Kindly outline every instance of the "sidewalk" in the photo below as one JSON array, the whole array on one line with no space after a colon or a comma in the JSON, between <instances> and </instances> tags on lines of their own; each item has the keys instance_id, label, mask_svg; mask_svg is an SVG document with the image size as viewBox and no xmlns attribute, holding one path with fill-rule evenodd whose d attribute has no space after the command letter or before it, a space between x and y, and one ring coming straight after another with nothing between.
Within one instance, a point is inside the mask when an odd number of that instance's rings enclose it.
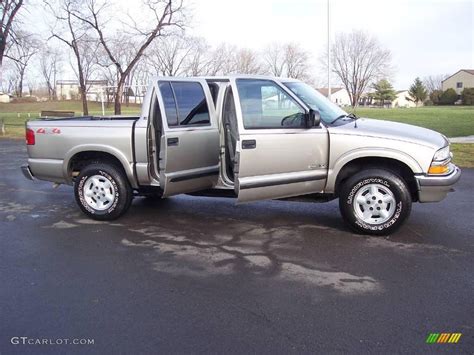
<instances>
[{"instance_id":1,"label":"sidewalk","mask_svg":"<svg viewBox=\"0 0 474 355\"><path fill-rule=\"evenodd\" d=\"M448 138L451 143L474 143L474 135L470 135L472 136L458 137L456 137Z\"/></svg>"}]
</instances>

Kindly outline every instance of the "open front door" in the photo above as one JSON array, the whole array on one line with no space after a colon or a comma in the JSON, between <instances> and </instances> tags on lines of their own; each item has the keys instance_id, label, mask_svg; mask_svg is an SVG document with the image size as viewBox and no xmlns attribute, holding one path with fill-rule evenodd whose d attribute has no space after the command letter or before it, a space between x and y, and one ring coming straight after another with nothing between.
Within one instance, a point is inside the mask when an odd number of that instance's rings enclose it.
<instances>
[{"instance_id":1,"label":"open front door","mask_svg":"<svg viewBox=\"0 0 474 355\"><path fill-rule=\"evenodd\" d=\"M158 82L158 97L162 122L162 130L159 159L159 174L160 184L163 190L163 197L211 188L216 185L219 174L219 135L214 105L208 85L205 80L195 79L161 78Z\"/></svg>"},{"instance_id":2,"label":"open front door","mask_svg":"<svg viewBox=\"0 0 474 355\"><path fill-rule=\"evenodd\" d=\"M239 140L236 145L236 151L234 173L234 183L239 202L288 197L320 192L324 189L327 176L328 152L328 133L324 126L305 128L304 121L305 109L293 95L274 81L261 79L236 79L232 83L236 108L239 136Z\"/></svg>"}]
</instances>

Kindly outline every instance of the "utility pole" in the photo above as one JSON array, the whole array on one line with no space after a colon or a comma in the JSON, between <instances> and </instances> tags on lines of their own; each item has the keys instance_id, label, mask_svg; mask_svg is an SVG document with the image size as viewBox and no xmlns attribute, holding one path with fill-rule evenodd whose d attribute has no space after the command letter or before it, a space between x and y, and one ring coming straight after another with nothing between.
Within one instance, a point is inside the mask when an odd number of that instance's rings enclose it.
<instances>
[{"instance_id":1,"label":"utility pole","mask_svg":"<svg viewBox=\"0 0 474 355\"><path fill-rule=\"evenodd\" d=\"M328 75L327 79L328 93L328 98L331 102L331 83L330 76L331 68L331 64L330 59L331 61L330 50L330 0L327 0L327 64L328 68L327 69L328 71L327 75Z\"/></svg>"}]
</instances>

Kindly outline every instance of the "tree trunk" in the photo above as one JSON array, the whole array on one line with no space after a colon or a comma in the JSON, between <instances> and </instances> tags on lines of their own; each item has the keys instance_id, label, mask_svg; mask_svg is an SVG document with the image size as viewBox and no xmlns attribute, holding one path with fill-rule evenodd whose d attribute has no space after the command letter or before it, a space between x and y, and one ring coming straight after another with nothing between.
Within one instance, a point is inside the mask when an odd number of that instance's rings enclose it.
<instances>
[{"instance_id":1,"label":"tree trunk","mask_svg":"<svg viewBox=\"0 0 474 355\"><path fill-rule=\"evenodd\" d=\"M114 107L114 114L117 115L121 115L121 102L123 91L124 86L125 76L121 76L119 82L118 80L117 90L115 98Z\"/></svg>"},{"instance_id":2,"label":"tree trunk","mask_svg":"<svg viewBox=\"0 0 474 355\"><path fill-rule=\"evenodd\" d=\"M356 94L352 93L354 94L350 95L351 97L351 104L352 108L355 108L356 106L357 99Z\"/></svg>"},{"instance_id":3,"label":"tree trunk","mask_svg":"<svg viewBox=\"0 0 474 355\"><path fill-rule=\"evenodd\" d=\"M84 116L88 116L89 115L88 108L87 97L86 93L86 89L85 87L81 87L80 92L81 90L81 94L83 109L83 114Z\"/></svg>"},{"instance_id":4,"label":"tree trunk","mask_svg":"<svg viewBox=\"0 0 474 355\"><path fill-rule=\"evenodd\" d=\"M22 71L20 71L18 87L18 94L17 92L18 97L22 98L23 88L24 72Z\"/></svg>"},{"instance_id":5,"label":"tree trunk","mask_svg":"<svg viewBox=\"0 0 474 355\"><path fill-rule=\"evenodd\" d=\"M85 116L89 115L88 109L87 96L87 90L83 72L82 69L82 65L78 65L79 83L80 92L82 101L83 111L83 115ZM78 58L78 63L80 63L79 59Z\"/></svg>"}]
</instances>

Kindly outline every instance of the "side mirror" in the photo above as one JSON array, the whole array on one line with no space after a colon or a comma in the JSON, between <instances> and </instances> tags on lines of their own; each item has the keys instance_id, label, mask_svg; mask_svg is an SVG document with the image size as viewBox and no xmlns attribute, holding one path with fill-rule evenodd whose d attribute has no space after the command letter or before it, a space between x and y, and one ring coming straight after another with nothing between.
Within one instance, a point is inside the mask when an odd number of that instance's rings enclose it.
<instances>
[{"instance_id":1,"label":"side mirror","mask_svg":"<svg viewBox=\"0 0 474 355\"><path fill-rule=\"evenodd\" d=\"M321 120L319 111L311 109L310 109L308 113L305 114L305 127L307 128L316 127L320 125L320 120Z\"/></svg>"}]
</instances>

